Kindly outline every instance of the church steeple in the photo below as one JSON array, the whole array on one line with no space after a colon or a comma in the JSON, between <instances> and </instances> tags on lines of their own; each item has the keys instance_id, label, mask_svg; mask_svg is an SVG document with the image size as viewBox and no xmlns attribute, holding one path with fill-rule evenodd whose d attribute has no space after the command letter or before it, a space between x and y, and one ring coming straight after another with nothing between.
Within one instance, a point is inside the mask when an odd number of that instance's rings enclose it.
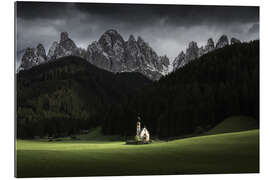
<instances>
[{"instance_id":1,"label":"church steeple","mask_svg":"<svg viewBox=\"0 0 270 180\"><path fill-rule=\"evenodd\" d=\"M141 118L139 114L137 118L138 119L137 124L137 130L136 134L138 137L141 131L141 122L140 124Z\"/></svg>"},{"instance_id":2,"label":"church steeple","mask_svg":"<svg viewBox=\"0 0 270 180\"><path fill-rule=\"evenodd\" d=\"M149 143L150 141L150 134L148 130L147 130L145 126L143 126L145 127L141 129L141 118L139 113L137 117L137 122L136 133L135 140L136 142L141 144L142 142L142 144Z\"/></svg>"}]
</instances>

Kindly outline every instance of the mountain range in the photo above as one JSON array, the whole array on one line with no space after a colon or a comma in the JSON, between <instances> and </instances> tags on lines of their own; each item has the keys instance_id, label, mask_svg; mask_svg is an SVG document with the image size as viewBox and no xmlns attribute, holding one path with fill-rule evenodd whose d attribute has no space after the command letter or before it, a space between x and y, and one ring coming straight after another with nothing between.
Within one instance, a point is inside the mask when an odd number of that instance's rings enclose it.
<instances>
[{"instance_id":1,"label":"mountain range","mask_svg":"<svg viewBox=\"0 0 270 180\"><path fill-rule=\"evenodd\" d=\"M47 54L45 48L41 43L35 48L27 48L24 53L21 59L21 63L17 71L30 69L34 66L63 57L72 55L73 56L77 56L85 59L92 64L102 69L112 72L138 72L153 80L158 80L163 76L170 72L170 66L173 66L173 71L184 66L193 60L216 49L229 45L229 41L226 35L221 36L216 44L216 46L212 38L209 38L206 45L201 47L198 47L197 43L193 41L190 42L185 52L181 51L171 65L168 57L166 55L160 56L156 53L152 47L139 36L135 39L133 35L129 36L128 40L125 41L121 35L115 29L111 29L103 33L99 39L88 45L87 49L79 48L69 36L67 32L61 32L59 41L54 41L50 47ZM240 39L232 38L230 44L240 43Z\"/></svg>"},{"instance_id":2,"label":"mountain range","mask_svg":"<svg viewBox=\"0 0 270 180\"><path fill-rule=\"evenodd\" d=\"M215 44L212 38L209 38L206 45L204 46L198 47L197 43L193 41L190 42L187 48L185 54L182 50L179 54L174 60L173 63L173 71L174 71L182 67L187 64L191 61L202 56L203 55L208 53L216 49L222 48L230 44L227 36L226 35L222 35L217 42L215 46ZM237 43L241 43L241 41L233 37L232 36L230 43L231 45Z\"/></svg>"}]
</instances>

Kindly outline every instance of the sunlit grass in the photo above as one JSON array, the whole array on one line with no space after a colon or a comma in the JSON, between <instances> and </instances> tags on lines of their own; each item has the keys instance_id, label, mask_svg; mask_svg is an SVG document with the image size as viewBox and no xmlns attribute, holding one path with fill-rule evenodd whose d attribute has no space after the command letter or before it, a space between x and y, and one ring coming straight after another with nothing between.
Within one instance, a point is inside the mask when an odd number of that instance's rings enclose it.
<instances>
[{"instance_id":1,"label":"sunlit grass","mask_svg":"<svg viewBox=\"0 0 270 180\"><path fill-rule=\"evenodd\" d=\"M69 141L55 142L35 141L17 140L16 146L17 148L18 177L41 176L76 176L99 175L127 175L150 174L176 174L199 173L228 173L259 172L259 130L250 130L241 132L204 136L166 142L162 142L145 145L127 145L122 141L107 142L103 141Z\"/></svg>"},{"instance_id":2,"label":"sunlit grass","mask_svg":"<svg viewBox=\"0 0 270 180\"><path fill-rule=\"evenodd\" d=\"M251 117L243 116L234 116L232 117L226 118L225 120L220 123L215 127L209 131L205 133L206 135L223 133L234 132L244 131L247 130L258 129L258 124L257 120Z\"/></svg>"}]
</instances>

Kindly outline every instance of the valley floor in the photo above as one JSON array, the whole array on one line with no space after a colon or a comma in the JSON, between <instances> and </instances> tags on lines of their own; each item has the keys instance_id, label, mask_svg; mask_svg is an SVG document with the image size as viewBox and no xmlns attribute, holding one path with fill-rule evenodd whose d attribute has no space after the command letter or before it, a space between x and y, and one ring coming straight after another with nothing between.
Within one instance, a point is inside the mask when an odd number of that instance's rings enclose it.
<instances>
[{"instance_id":1,"label":"valley floor","mask_svg":"<svg viewBox=\"0 0 270 180\"><path fill-rule=\"evenodd\" d=\"M83 141L65 141L55 142L37 141L17 140L16 144L17 170L17 177L43 177L66 176L89 176L112 175L137 175L172 174L225 173L255 173L259 172L259 130L253 130L196 137L177 140L166 142L158 142L147 145L125 145L125 142Z\"/></svg>"}]
</instances>

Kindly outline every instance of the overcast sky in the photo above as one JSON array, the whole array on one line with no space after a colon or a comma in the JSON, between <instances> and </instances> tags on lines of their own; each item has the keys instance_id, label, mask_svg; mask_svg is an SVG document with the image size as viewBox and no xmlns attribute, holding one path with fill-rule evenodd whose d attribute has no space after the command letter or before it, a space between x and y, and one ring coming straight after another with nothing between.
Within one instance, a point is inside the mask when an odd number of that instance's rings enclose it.
<instances>
[{"instance_id":1,"label":"overcast sky","mask_svg":"<svg viewBox=\"0 0 270 180\"><path fill-rule=\"evenodd\" d=\"M259 38L259 7L207 6L159 5L138 5L116 4L69 3L43 3L19 2L17 5L17 50L18 52L28 47L34 47L39 43L43 43L47 52L53 41L58 41L60 37L60 32L67 31L71 39L80 47L86 48L91 42L98 39L107 29L116 29L126 41L131 33L135 36L140 36L160 55L167 55L171 61L179 54L181 50L185 50L189 41L196 41L199 46L205 45L208 38L212 37L215 43L222 34L226 34L229 37L235 37L243 41L255 40Z\"/></svg>"}]
</instances>

